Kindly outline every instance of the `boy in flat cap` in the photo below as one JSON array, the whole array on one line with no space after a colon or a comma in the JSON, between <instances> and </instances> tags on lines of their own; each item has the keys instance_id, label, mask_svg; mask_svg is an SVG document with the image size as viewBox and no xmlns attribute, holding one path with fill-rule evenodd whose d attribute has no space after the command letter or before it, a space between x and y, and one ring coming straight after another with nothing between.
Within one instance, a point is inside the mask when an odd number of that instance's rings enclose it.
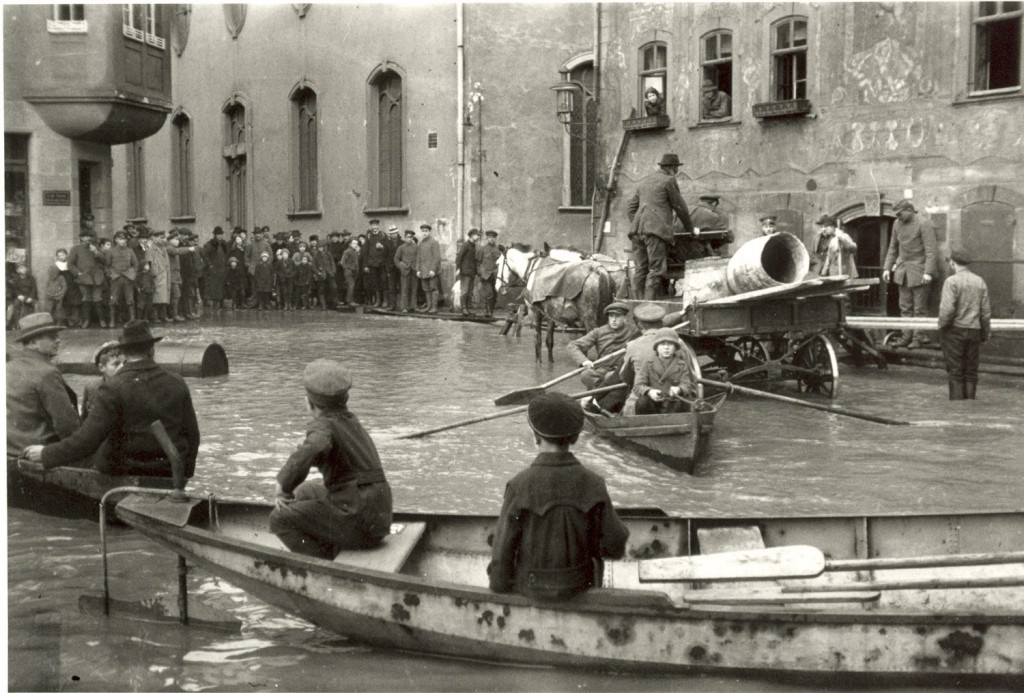
<instances>
[{"instance_id":1,"label":"boy in flat cap","mask_svg":"<svg viewBox=\"0 0 1024 693\"><path fill-rule=\"evenodd\" d=\"M629 532L616 514L603 478L583 466L570 451L584 425L584 412L576 401L561 393L544 393L529 403L528 418L539 453L531 465L508 481L494 536L492 556L488 569L490 589L495 592L516 592L537 600L564 600L602 583L603 559L623 557Z\"/></svg>"},{"instance_id":2,"label":"boy in flat cap","mask_svg":"<svg viewBox=\"0 0 1024 693\"><path fill-rule=\"evenodd\" d=\"M639 336L639 331L629 318L630 308L626 303L615 302L605 307L604 312L607 317L607 323L596 328L568 344L567 350L574 363L586 369L581 376L581 380L588 390L621 383L618 372L621 365L621 356L596 366L595 361L625 349L627 343ZM610 413L618 412L624 403L628 392L624 389L606 393L597 398L590 398L584 408L592 413L600 413L604 410Z\"/></svg>"},{"instance_id":3,"label":"boy in flat cap","mask_svg":"<svg viewBox=\"0 0 1024 693\"><path fill-rule=\"evenodd\" d=\"M426 313L437 313L438 295L440 288L439 276L440 272L441 254L440 243L431 235L432 227L425 223L420 225L422 239L418 245L416 259L416 273L427 299Z\"/></svg>"},{"instance_id":4,"label":"boy in flat cap","mask_svg":"<svg viewBox=\"0 0 1024 693\"><path fill-rule=\"evenodd\" d=\"M892 281L898 285L901 317L926 317L932 279L936 276L936 259L937 243L935 231L930 221L919 216L909 200L903 199L892 208L897 216L891 234L890 244L884 261L882 278L884 282ZM918 337L913 331L906 331L895 345L910 348L917 348L927 341Z\"/></svg>"},{"instance_id":5,"label":"boy in flat cap","mask_svg":"<svg viewBox=\"0 0 1024 693\"><path fill-rule=\"evenodd\" d=\"M947 371L950 400L975 399L978 376L981 343L988 341L991 331L991 310L987 286L984 280L969 269L972 259L964 249L953 249L948 261L954 273L947 278L943 286L938 319L938 327Z\"/></svg>"},{"instance_id":6,"label":"boy in flat cap","mask_svg":"<svg viewBox=\"0 0 1024 693\"><path fill-rule=\"evenodd\" d=\"M477 243L480 237L480 229L473 228L467 234L468 238L459 249L456 259L456 269L460 286L462 315L466 316L470 315L471 300L478 269L478 250Z\"/></svg>"},{"instance_id":7,"label":"boy in flat cap","mask_svg":"<svg viewBox=\"0 0 1024 693\"><path fill-rule=\"evenodd\" d=\"M418 249L415 238L415 233L411 230L406 230L403 244L397 248L394 257L394 263L399 272L400 279L399 308L402 312L408 313L416 306L416 293L417 279L415 275L416 258Z\"/></svg>"},{"instance_id":8,"label":"boy in flat cap","mask_svg":"<svg viewBox=\"0 0 1024 693\"><path fill-rule=\"evenodd\" d=\"M492 317L496 303L496 296L497 264L502 255L497 243L498 231L490 230L485 230L485 242L477 250L477 273L481 281L482 295L486 317Z\"/></svg>"},{"instance_id":9,"label":"boy in flat cap","mask_svg":"<svg viewBox=\"0 0 1024 693\"><path fill-rule=\"evenodd\" d=\"M759 219L761 226L761 234L764 236L768 236L777 233L777 217L774 215L762 215Z\"/></svg>"},{"instance_id":10,"label":"boy in flat cap","mask_svg":"<svg viewBox=\"0 0 1024 693\"><path fill-rule=\"evenodd\" d=\"M346 408L352 381L349 371L333 360L319 359L307 365L303 374L307 408L314 416L307 428L305 440L289 458L277 475L277 496L269 520L270 528L291 551L330 560L343 550L370 548L380 543L389 532L392 519L392 495L373 441L356 417ZM322 481L305 481L313 465L320 470Z\"/></svg>"}]
</instances>

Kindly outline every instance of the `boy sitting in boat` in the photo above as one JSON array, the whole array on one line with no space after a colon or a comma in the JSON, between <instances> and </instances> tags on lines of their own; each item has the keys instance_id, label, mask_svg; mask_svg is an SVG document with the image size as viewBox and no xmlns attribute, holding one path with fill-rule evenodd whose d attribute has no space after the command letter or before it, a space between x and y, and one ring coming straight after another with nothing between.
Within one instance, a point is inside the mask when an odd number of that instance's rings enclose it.
<instances>
[{"instance_id":1,"label":"boy sitting in boat","mask_svg":"<svg viewBox=\"0 0 1024 693\"><path fill-rule=\"evenodd\" d=\"M126 360L120 348L120 343L114 339L104 343L94 354L94 362L101 375L85 385L81 406L81 414L83 421L97 399L99 387L119 370Z\"/></svg>"},{"instance_id":2,"label":"boy sitting in boat","mask_svg":"<svg viewBox=\"0 0 1024 693\"><path fill-rule=\"evenodd\" d=\"M643 362L637 375L633 390L637 398L636 411L638 415L682 412L688 409L684 397L694 398L696 392L693 375L680 338L672 328L661 328L656 334L653 345L656 356Z\"/></svg>"},{"instance_id":3,"label":"boy sitting in boat","mask_svg":"<svg viewBox=\"0 0 1024 693\"><path fill-rule=\"evenodd\" d=\"M380 543L389 532L392 519L392 495L373 441L356 417L347 408L348 394L352 384L351 374L340 364L330 359L318 359L307 365L303 374L307 406L314 416L308 426L305 440L291 456L277 475L277 496L269 520L270 528L291 551L330 560L343 550L370 548ZM305 481L312 466L319 467L323 481Z\"/></svg>"},{"instance_id":4,"label":"boy sitting in boat","mask_svg":"<svg viewBox=\"0 0 1024 693\"><path fill-rule=\"evenodd\" d=\"M615 512L603 478L582 466L570 450L584 425L584 413L579 403L560 393L544 393L529 403L528 417L539 453L532 464L509 481L506 487L503 505L497 524L488 572L490 589L495 592L518 592L534 599L566 599L601 583L603 558L622 558L629 532Z\"/></svg>"}]
</instances>

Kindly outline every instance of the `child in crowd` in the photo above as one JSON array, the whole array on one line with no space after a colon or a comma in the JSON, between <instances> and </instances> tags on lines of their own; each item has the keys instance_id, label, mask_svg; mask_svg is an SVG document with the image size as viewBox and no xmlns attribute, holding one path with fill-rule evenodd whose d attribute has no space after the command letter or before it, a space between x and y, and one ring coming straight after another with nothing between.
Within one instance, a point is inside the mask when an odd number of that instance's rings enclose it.
<instances>
[{"instance_id":1,"label":"child in crowd","mask_svg":"<svg viewBox=\"0 0 1024 693\"><path fill-rule=\"evenodd\" d=\"M34 312L38 297L36 280L29 272L26 264L18 263L16 273L9 285L9 298L13 300L7 310L7 329L16 329L21 318Z\"/></svg>"},{"instance_id":2,"label":"child in crowd","mask_svg":"<svg viewBox=\"0 0 1024 693\"><path fill-rule=\"evenodd\" d=\"M359 265L360 243L356 237L349 241L348 247L344 252L341 259L341 266L343 270L346 286L346 303L350 305L356 305L356 294L357 282L359 278Z\"/></svg>"},{"instance_id":3,"label":"child in crowd","mask_svg":"<svg viewBox=\"0 0 1024 693\"><path fill-rule=\"evenodd\" d=\"M309 308L310 291L313 280L313 267L311 261L311 257L308 252L302 252L301 249L306 243L300 243L300 252L295 257L299 259L296 268L293 289L293 301L296 310Z\"/></svg>"},{"instance_id":4,"label":"child in crowd","mask_svg":"<svg viewBox=\"0 0 1024 693\"><path fill-rule=\"evenodd\" d=\"M153 300L156 287L155 280L155 276L152 270L152 263L148 260L144 260L141 265L141 269L137 272L136 281L136 288L138 292L138 319L149 320L154 319L153 310Z\"/></svg>"},{"instance_id":5,"label":"child in crowd","mask_svg":"<svg viewBox=\"0 0 1024 693\"><path fill-rule=\"evenodd\" d=\"M94 362L102 377L92 378L85 386L81 406L81 416L84 421L97 398L97 393L101 384L117 373L126 361L118 341L107 341L94 353Z\"/></svg>"},{"instance_id":6,"label":"child in crowd","mask_svg":"<svg viewBox=\"0 0 1024 693\"><path fill-rule=\"evenodd\" d=\"M293 288L296 268L291 259L290 252L286 246L277 250L277 261L275 265L275 280L277 296L277 306L279 310L293 310L294 306L292 302L293 296Z\"/></svg>"},{"instance_id":7,"label":"child in crowd","mask_svg":"<svg viewBox=\"0 0 1024 693\"><path fill-rule=\"evenodd\" d=\"M311 265L313 259L311 254L308 251L308 244L304 241L299 241L296 252L293 253L292 258L293 263L297 266L301 264L303 258L308 258Z\"/></svg>"},{"instance_id":8,"label":"child in crowd","mask_svg":"<svg viewBox=\"0 0 1024 693\"><path fill-rule=\"evenodd\" d=\"M104 251L108 277L110 281L110 324L115 326L118 307L123 306L127 309L127 322L135 319L134 293L138 262L136 254L127 244L127 236L123 231L119 231L114 234L115 245L111 249Z\"/></svg>"},{"instance_id":9,"label":"child in crowd","mask_svg":"<svg viewBox=\"0 0 1024 693\"><path fill-rule=\"evenodd\" d=\"M633 391L637 398L636 405L636 414L640 415L683 412L688 409L682 397L695 397L696 389L684 345L673 328L661 328L656 334L653 348L656 354L654 358L644 361L636 378Z\"/></svg>"},{"instance_id":10,"label":"child in crowd","mask_svg":"<svg viewBox=\"0 0 1024 693\"><path fill-rule=\"evenodd\" d=\"M260 258L254 269L253 275L254 289L257 300L257 305L259 310L269 310L272 306L274 289L275 275L273 266L270 261L270 253L265 251L260 254Z\"/></svg>"},{"instance_id":11,"label":"child in crowd","mask_svg":"<svg viewBox=\"0 0 1024 693\"><path fill-rule=\"evenodd\" d=\"M231 255L228 260L228 266L225 279L225 295L227 299L231 301L231 309L243 308L245 297L246 273L239 260L235 255Z\"/></svg>"},{"instance_id":12,"label":"child in crowd","mask_svg":"<svg viewBox=\"0 0 1024 693\"><path fill-rule=\"evenodd\" d=\"M112 278L105 265L112 249L114 245L113 240L109 238L99 238L98 241L101 255L104 259L103 278L101 299L99 307L101 318L104 319L109 316L112 303L111 298ZM114 324L112 320L109 325L113 328Z\"/></svg>"},{"instance_id":13,"label":"child in crowd","mask_svg":"<svg viewBox=\"0 0 1024 693\"><path fill-rule=\"evenodd\" d=\"M54 263L48 268L43 298L40 306L43 312L49 312L57 325L68 325L64 302L69 287L68 252L62 248L56 251L54 257Z\"/></svg>"}]
</instances>

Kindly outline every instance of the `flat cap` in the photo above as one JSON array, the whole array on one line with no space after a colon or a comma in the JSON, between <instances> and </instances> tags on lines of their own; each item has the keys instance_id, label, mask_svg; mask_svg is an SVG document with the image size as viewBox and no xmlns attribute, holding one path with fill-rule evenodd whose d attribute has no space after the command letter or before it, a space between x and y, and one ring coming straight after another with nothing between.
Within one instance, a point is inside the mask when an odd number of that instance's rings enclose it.
<instances>
[{"instance_id":1,"label":"flat cap","mask_svg":"<svg viewBox=\"0 0 1024 693\"><path fill-rule=\"evenodd\" d=\"M569 437L577 434L583 429L585 417L581 405L575 400L562 393L546 392L532 400L528 406L528 420L531 427L539 436L546 438L560 438Z\"/></svg>"},{"instance_id":2,"label":"flat cap","mask_svg":"<svg viewBox=\"0 0 1024 693\"><path fill-rule=\"evenodd\" d=\"M119 349L121 345L119 341L115 340L110 340L105 342L98 348L94 354L93 360L95 365L99 366L100 361L104 354L111 350L116 348Z\"/></svg>"},{"instance_id":3,"label":"flat cap","mask_svg":"<svg viewBox=\"0 0 1024 693\"><path fill-rule=\"evenodd\" d=\"M655 339L652 346L656 350L659 345L665 343L672 343L678 347L682 347L682 341L676 332L673 328L666 327L658 330L655 334Z\"/></svg>"},{"instance_id":4,"label":"flat cap","mask_svg":"<svg viewBox=\"0 0 1024 693\"><path fill-rule=\"evenodd\" d=\"M408 229L404 231L404 235L407 237L412 238L416 238L416 232L410 229Z\"/></svg>"},{"instance_id":5,"label":"flat cap","mask_svg":"<svg viewBox=\"0 0 1024 693\"><path fill-rule=\"evenodd\" d=\"M667 313L666 308L654 303L643 303L635 308L633 312L635 318L643 322L652 323L660 323Z\"/></svg>"},{"instance_id":6,"label":"flat cap","mask_svg":"<svg viewBox=\"0 0 1024 693\"><path fill-rule=\"evenodd\" d=\"M952 249L950 252L950 259L959 265L969 265L972 263L973 259L970 254L966 249L957 247Z\"/></svg>"},{"instance_id":7,"label":"flat cap","mask_svg":"<svg viewBox=\"0 0 1024 693\"><path fill-rule=\"evenodd\" d=\"M631 307L627 304L622 302L613 302L603 309L604 314L616 313L618 314L625 315L629 313Z\"/></svg>"},{"instance_id":8,"label":"flat cap","mask_svg":"<svg viewBox=\"0 0 1024 693\"><path fill-rule=\"evenodd\" d=\"M912 203L907 199L903 199L898 202L893 207L894 211L898 212L903 210L916 211L916 210Z\"/></svg>"},{"instance_id":9,"label":"flat cap","mask_svg":"<svg viewBox=\"0 0 1024 693\"><path fill-rule=\"evenodd\" d=\"M496 238L498 236L498 232L494 230L487 230L484 232L485 236L490 237Z\"/></svg>"},{"instance_id":10,"label":"flat cap","mask_svg":"<svg viewBox=\"0 0 1024 693\"><path fill-rule=\"evenodd\" d=\"M432 226L428 224L424 223L418 227L422 230L432 231Z\"/></svg>"},{"instance_id":11,"label":"flat cap","mask_svg":"<svg viewBox=\"0 0 1024 693\"><path fill-rule=\"evenodd\" d=\"M698 200L713 202L720 202L720 197L715 195L701 195Z\"/></svg>"},{"instance_id":12,"label":"flat cap","mask_svg":"<svg viewBox=\"0 0 1024 693\"><path fill-rule=\"evenodd\" d=\"M773 215L764 215L759 218L760 222L764 223L769 222L773 222L773 223L777 220L777 216Z\"/></svg>"},{"instance_id":13,"label":"flat cap","mask_svg":"<svg viewBox=\"0 0 1024 693\"><path fill-rule=\"evenodd\" d=\"M836 227L837 223L834 217L826 214L818 218L815 223L818 225L829 227Z\"/></svg>"},{"instance_id":14,"label":"flat cap","mask_svg":"<svg viewBox=\"0 0 1024 693\"><path fill-rule=\"evenodd\" d=\"M303 384L312 403L318 406L325 407L342 403L346 400L348 392L352 385L352 378L350 372L338 362L330 359L318 359L308 363L303 372Z\"/></svg>"},{"instance_id":15,"label":"flat cap","mask_svg":"<svg viewBox=\"0 0 1024 693\"><path fill-rule=\"evenodd\" d=\"M468 231L467 235L471 237L475 236L478 237L480 236L480 230L476 228L472 228Z\"/></svg>"}]
</instances>

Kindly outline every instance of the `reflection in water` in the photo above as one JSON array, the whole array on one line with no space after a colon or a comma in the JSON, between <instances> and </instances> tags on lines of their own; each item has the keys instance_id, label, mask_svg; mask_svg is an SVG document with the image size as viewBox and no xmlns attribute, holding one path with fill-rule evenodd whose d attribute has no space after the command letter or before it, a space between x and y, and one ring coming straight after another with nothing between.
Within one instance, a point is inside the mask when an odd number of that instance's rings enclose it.
<instances>
[{"instance_id":1,"label":"reflection in water","mask_svg":"<svg viewBox=\"0 0 1024 693\"><path fill-rule=\"evenodd\" d=\"M288 314L261 319L248 314L224 324L169 329L168 342L222 343L231 363L230 377L190 381L204 443L190 490L265 501L272 497L276 472L303 435L307 419L300 376L306 362L331 356L348 364L356 378L350 406L374 436L395 494L396 509L440 512L497 513L506 481L534 457L533 440L522 416L511 416L414 440L397 440L396 436L496 411L491 401L500 394L548 380L573 367L560 347L553 367L534 364L531 341L501 338L494 327L426 320ZM621 506L658 506L670 512L764 515L1019 508L1024 489L1018 462L1024 439L1019 420L1024 383L983 380L978 400L967 403L946 401L944 372L923 369L861 370L841 365L841 405L915 422L914 426L890 427L760 400L729 398L717 418L711 463L700 477L683 476L584 433L576 450L582 461L606 477L613 499ZM191 593L242 621L242 634L231 636L192 629L100 619L77 612L79 594L102 589L97 523L65 520L18 509L8 511L9 688L41 690L263 690L531 690L572 688L614 690L766 690L766 683L691 677L611 677L598 673L496 666L388 653L358 645L273 609L220 579L195 570L189 577ZM132 532L114 528L109 539L112 594L121 600L174 591L176 557ZM107 334L70 332L68 341L101 341ZM572 381L558 388L567 393L584 389ZM80 390L85 379L71 376L69 382Z\"/></svg>"}]
</instances>

